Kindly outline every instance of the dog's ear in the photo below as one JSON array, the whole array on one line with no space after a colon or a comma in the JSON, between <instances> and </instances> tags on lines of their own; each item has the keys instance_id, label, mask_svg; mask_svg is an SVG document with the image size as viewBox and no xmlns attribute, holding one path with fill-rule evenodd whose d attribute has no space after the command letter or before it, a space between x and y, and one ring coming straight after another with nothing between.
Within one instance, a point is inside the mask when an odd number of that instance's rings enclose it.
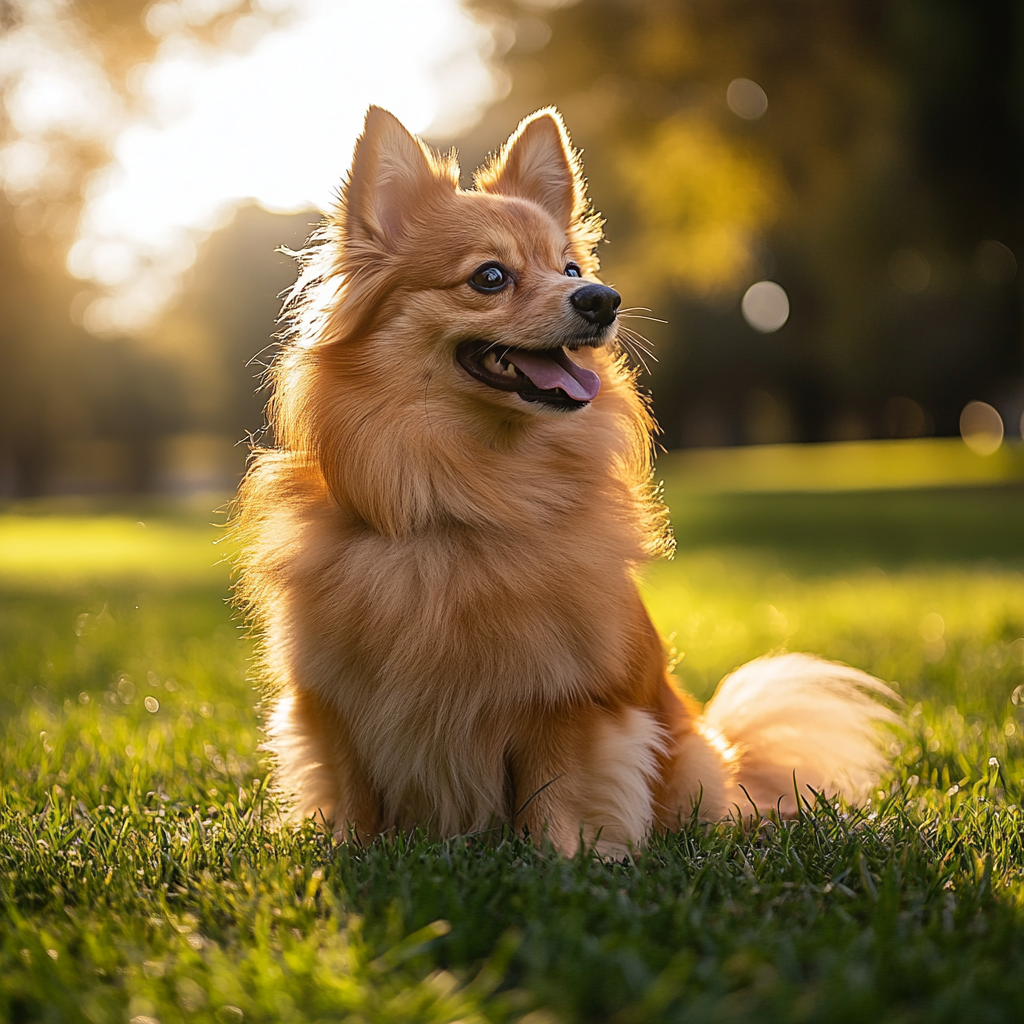
<instances>
[{"instance_id":1,"label":"dog's ear","mask_svg":"<svg viewBox=\"0 0 1024 1024\"><path fill-rule=\"evenodd\" d=\"M363 132L357 141L351 170L343 192L345 233L348 239L367 242L386 250L393 250L407 232L411 221L433 192L444 190L453 192L458 180L458 168L453 156L446 159L437 158L390 113L382 108L371 106L368 111Z\"/></svg>"},{"instance_id":2,"label":"dog's ear","mask_svg":"<svg viewBox=\"0 0 1024 1024\"><path fill-rule=\"evenodd\" d=\"M580 163L561 118L555 108L546 108L536 112L523 120L495 158L475 175L476 186L482 191L531 200L542 207L563 227L568 227L586 212L585 190Z\"/></svg>"}]
</instances>

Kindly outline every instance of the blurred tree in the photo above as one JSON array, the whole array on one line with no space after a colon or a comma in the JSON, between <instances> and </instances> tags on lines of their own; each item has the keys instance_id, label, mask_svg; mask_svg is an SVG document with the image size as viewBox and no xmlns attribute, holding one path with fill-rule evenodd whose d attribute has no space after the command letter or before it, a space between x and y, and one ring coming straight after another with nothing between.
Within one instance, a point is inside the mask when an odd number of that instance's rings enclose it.
<instances>
[{"instance_id":1,"label":"blurred tree","mask_svg":"<svg viewBox=\"0 0 1024 1024\"><path fill-rule=\"evenodd\" d=\"M295 282L295 262L278 248L300 249L321 218L318 210L288 215L273 214L252 203L237 209L232 220L204 242L194 265L184 278L179 298L145 337L149 350L176 360L186 389L182 405L191 429L241 440L262 433L267 393L261 388L264 369L272 363L282 293Z\"/></svg>"},{"instance_id":2,"label":"blurred tree","mask_svg":"<svg viewBox=\"0 0 1024 1024\"><path fill-rule=\"evenodd\" d=\"M954 433L960 409L969 398L984 397L1011 411L1021 371L1020 312L1013 251L1024 252L1021 220L1024 153L1024 7L1012 0L839 0L826 4L805 0L464 0L468 9L490 25L511 89L461 143L469 165L532 108L558 104L584 156L596 205L609 218L603 275L622 290L626 307L643 302L669 321L667 329L651 325L659 359L650 376L667 445L922 432ZM765 277L783 284L792 314L778 333L757 334L740 315L740 298L751 284Z\"/></svg>"},{"instance_id":3,"label":"blurred tree","mask_svg":"<svg viewBox=\"0 0 1024 1024\"><path fill-rule=\"evenodd\" d=\"M153 59L166 38L187 39L204 46L230 45L233 28L243 19L267 29L288 12L265 10L257 0L161 0L0 0L0 311L0 362L0 492L33 495L45 490L59 438L114 437L132 446L132 486L144 486L152 477L152 440L175 419L163 400L171 389L175 368L127 345L92 338L75 323L72 313L81 303L82 284L73 282L64 267L91 176L110 160L112 144L121 128L144 107L137 93L138 71ZM152 402L142 399L144 381L165 381Z\"/></svg>"}]
</instances>

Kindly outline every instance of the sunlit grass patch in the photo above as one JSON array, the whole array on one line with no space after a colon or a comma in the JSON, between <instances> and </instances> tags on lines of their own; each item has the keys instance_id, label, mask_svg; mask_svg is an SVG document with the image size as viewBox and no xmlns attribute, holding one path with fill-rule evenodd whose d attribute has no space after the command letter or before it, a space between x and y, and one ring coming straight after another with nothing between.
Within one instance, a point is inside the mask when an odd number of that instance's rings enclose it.
<instances>
[{"instance_id":1,"label":"sunlit grass patch","mask_svg":"<svg viewBox=\"0 0 1024 1024\"><path fill-rule=\"evenodd\" d=\"M6 595L0 638L4 682L0 694L4 741L0 751L0 777L8 807L31 807L67 789L88 806L133 804L148 791L198 806L211 797L233 793L258 773L258 731L254 707L258 698L246 678L249 652L219 590L155 592L103 589L93 594L53 595L30 592Z\"/></svg>"},{"instance_id":2,"label":"sunlit grass patch","mask_svg":"<svg viewBox=\"0 0 1024 1024\"><path fill-rule=\"evenodd\" d=\"M123 515L0 515L0 585L63 588L85 582L137 579L172 586L216 583L226 575L226 548L216 543L223 538L224 530L210 524L214 518L212 512L207 521L164 517L131 518Z\"/></svg>"},{"instance_id":3,"label":"sunlit grass patch","mask_svg":"<svg viewBox=\"0 0 1024 1024\"><path fill-rule=\"evenodd\" d=\"M888 679L898 681L907 693L926 691L932 698L956 704L966 711L996 715L1015 711L1010 699L1024 668L1024 571L992 564L921 566L885 571L878 567L800 574L770 557L733 548L679 555L675 563L651 565L646 572L644 593L657 626L679 652L678 673L703 695L727 670L768 651L782 649L809 651L867 668ZM977 679L983 673L989 682L984 693L978 692Z\"/></svg>"},{"instance_id":4,"label":"sunlit grass patch","mask_svg":"<svg viewBox=\"0 0 1024 1024\"><path fill-rule=\"evenodd\" d=\"M421 834L391 837L364 847L337 847L314 822L297 831L277 829L262 756L256 692L248 675L252 644L229 611L227 567L209 560L216 529L183 517L68 518L36 526L0 518L0 537L22 537L21 568L0 583L0 1019L149 1023L337 1020L394 1021L712 1021L773 1022L1014 1020L1024 1009L1024 745L1024 573L1013 525L1020 494L981 490L969 494L859 495L854 502L780 495L679 497L674 510L680 554L646 569L644 591L656 622L678 650L677 674L700 698L709 696L721 675L749 658L783 647L835 657L899 683L908 726L887 738L894 767L862 810L833 804L783 826L767 821L754 831L690 824L622 863L562 858L501 832L437 843ZM105 560L66 538L109 538ZM61 534L72 570L54 569ZM892 542L893 522L913 541Z\"/></svg>"},{"instance_id":5,"label":"sunlit grass patch","mask_svg":"<svg viewBox=\"0 0 1024 1024\"><path fill-rule=\"evenodd\" d=\"M685 492L739 493L748 492L845 492L861 490L955 487L1024 483L1024 446L1016 442L1004 444L988 455L980 455L957 438L920 438L906 440L841 442L821 444L784 444L684 450L667 453L659 460L659 469L672 483L674 492L669 499Z\"/></svg>"}]
</instances>

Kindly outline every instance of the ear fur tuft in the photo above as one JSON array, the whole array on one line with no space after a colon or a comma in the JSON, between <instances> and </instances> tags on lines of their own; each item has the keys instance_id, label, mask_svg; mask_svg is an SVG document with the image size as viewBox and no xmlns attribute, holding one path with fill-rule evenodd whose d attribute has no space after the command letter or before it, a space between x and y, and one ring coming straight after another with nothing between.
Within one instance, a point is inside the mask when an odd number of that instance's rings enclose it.
<instances>
[{"instance_id":1,"label":"ear fur tuft","mask_svg":"<svg viewBox=\"0 0 1024 1024\"><path fill-rule=\"evenodd\" d=\"M352 167L343 191L343 223L348 241L368 242L386 250L392 250L405 235L419 205L434 190L454 191L458 184L459 169L453 153L443 157L431 151L421 140L409 133L394 115L380 107L371 106L367 112L364 129L356 144Z\"/></svg>"},{"instance_id":2,"label":"ear fur tuft","mask_svg":"<svg viewBox=\"0 0 1024 1024\"><path fill-rule=\"evenodd\" d=\"M523 119L497 155L489 164L475 173L475 184L482 191L531 200L541 206L563 227L568 227L585 213L587 204L581 166L559 113L552 106L538 111Z\"/></svg>"},{"instance_id":3,"label":"ear fur tuft","mask_svg":"<svg viewBox=\"0 0 1024 1024\"><path fill-rule=\"evenodd\" d=\"M597 213L591 210L579 155L572 145L560 115L554 107L546 107L524 118L496 156L474 174L475 187L484 192L527 199L538 204L550 214L578 248L579 257L586 273L593 274L599 269L596 248L603 236L603 221Z\"/></svg>"}]
</instances>

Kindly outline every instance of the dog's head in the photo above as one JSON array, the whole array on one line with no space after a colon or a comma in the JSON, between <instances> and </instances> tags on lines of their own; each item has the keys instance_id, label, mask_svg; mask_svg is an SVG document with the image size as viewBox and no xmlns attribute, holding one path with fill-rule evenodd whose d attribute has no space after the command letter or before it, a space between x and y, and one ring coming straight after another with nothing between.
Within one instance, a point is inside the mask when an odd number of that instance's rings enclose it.
<instances>
[{"instance_id":1,"label":"dog's head","mask_svg":"<svg viewBox=\"0 0 1024 1024\"><path fill-rule=\"evenodd\" d=\"M371 107L334 222L338 271L343 279L342 315L333 333L369 347L363 358L381 361L393 378L415 376L418 389L442 389L449 398L528 416L582 410L597 396L602 381L587 350L607 346L616 337L619 294L594 278L600 222L589 210L579 163L557 112L543 109L523 121L496 157L475 175L476 189L461 190L455 156L432 152L385 110Z\"/></svg>"},{"instance_id":2,"label":"dog's head","mask_svg":"<svg viewBox=\"0 0 1024 1024\"><path fill-rule=\"evenodd\" d=\"M384 534L399 535L428 522L509 517L517 494L529 519L539 506L578 513L584 482L606 490L610 467L628 478L628 488L640 487L649 473L651 416L617 344L619 295L595 279L601 222L589 209L579 162L556 111L543 110L526 119L492 160L476 174L474 189L460 189L456 156L434 153L381 108L371 108L338 206L301 258L305 267L286 307L293 329L272 374L276 389L269 408L277 443L316 465L336 499Z\"/></svg>"}]
</instances>

